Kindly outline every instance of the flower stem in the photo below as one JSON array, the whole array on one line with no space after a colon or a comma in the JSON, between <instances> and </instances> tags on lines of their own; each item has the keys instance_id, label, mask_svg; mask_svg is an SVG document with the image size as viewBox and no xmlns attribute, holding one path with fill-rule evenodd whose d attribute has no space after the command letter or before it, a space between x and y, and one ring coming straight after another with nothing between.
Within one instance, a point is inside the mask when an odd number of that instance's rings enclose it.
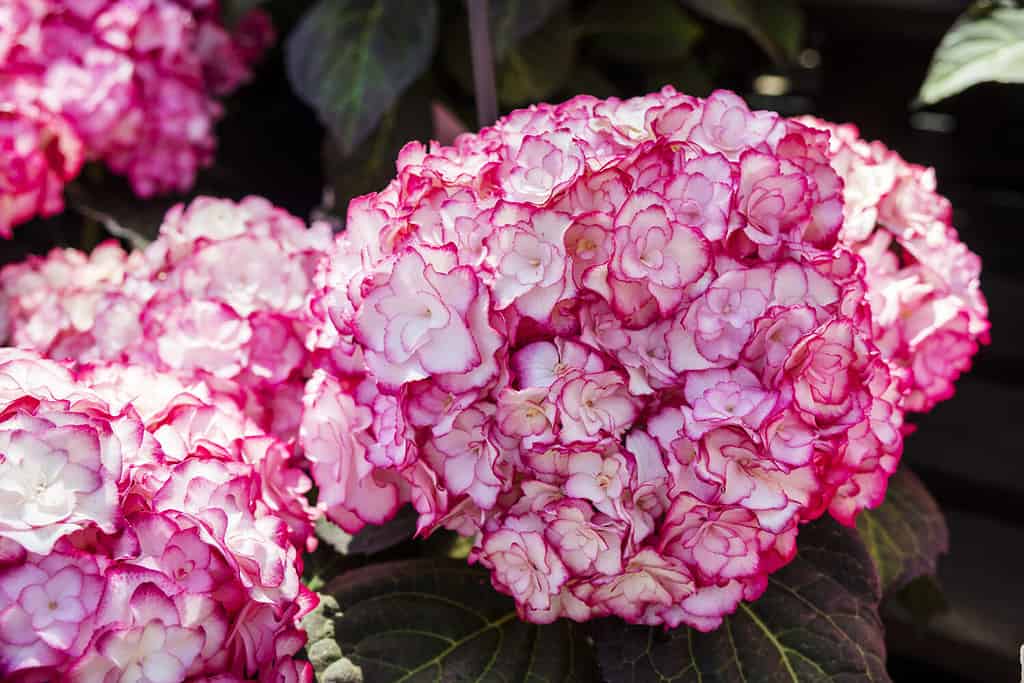
<instances>
[{"instance_id":1,"label":"flower stem","mask_svg":"<svg viewBox=\"0 0 1024 683\"><path fill-rule=\"evenodd\" d=\"M494 62L489 22L489 0L467 0L469 17L471 48L471 53L478 124L480 128L493 124L497 118L497 96L495 82Z\"/></svg>"}]
</instances>

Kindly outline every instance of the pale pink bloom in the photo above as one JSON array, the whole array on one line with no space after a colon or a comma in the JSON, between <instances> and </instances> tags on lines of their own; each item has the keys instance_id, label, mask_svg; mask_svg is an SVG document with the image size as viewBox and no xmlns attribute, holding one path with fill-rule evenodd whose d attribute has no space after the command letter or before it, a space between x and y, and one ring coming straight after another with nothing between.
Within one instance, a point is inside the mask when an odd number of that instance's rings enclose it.
<instances>
[{"instance_id":1,"label":"pale pink bloom","mask_svg":"<svg viewBox=\"0 0 1024 683\"><path fill-rule=\"evenodd\" d=\"M709 246L700 231L675 221L666 210L659 195L642 191L631 195L615 218L615 255L610 265L610 275L623 280L646 282L663 313L673 310L681 298L681 289L699 278L709 265Z\"/></svg>"},{"instance_id":2,"label":"pale pink bloom","mask_svg":"<svg viewBox=\"0 0 1024 683\"><path fill-rule=\"evenodd\" d=\"M94 331L99 310L107 293L121 286L129 272L141 265L141 254L126 254L114 240L100 243L89 255L73 249L54 249L44 257L30 257L25 261L7 265L0 272L0 281L9 319L9 342L13 345L29 348L56 359L75 358L95 344Z\"/></svg>"},{"instance_id":3,"label":"pale pink bloom","mask_svg":"<svg viewBox=\"0 0 1024 683\"><path fill-rule=\"evenodd\" d=\"M527 135L515 145L515 151L508 149L509 160L501 168L501 184L509 200L541 205L546 204L553 195L576 179L583 169L583 155L572 136L565 131L555 131L542 137Z\"/></svg>"},{"instance_id":4,"label":"pale pink bloom","mask_svg":"<svg viewBox=\"0 0 1024 683\"><path fill-rule=\"evenodd\" d=\"M743 506L701 502L692 496L682 495L674 500L663 524L660 548L662 553L676 558L694 568L709 581L718 581L756 575L760 554L765 545L764 533L756 515Z\"/></svg>"},{"instance_id":5,"label":"pale pink bloom","mask_svg":"<svg viewBox=\"0 0 1024 683\"><path fill-rule=\"evenodd\" d=\"M565 484L565 492L572 497L587 500L599 511L612 515L616 514L615 506L629 482L630 475L628 463L620 454L613 454L604 456L598 452L588 451L580 453L576 453L570 456L567 469L568 478Z\"/></svg>"},{"instance_id":6,"label":"pale pink bloom","mask_svg":"<svg viewBox=\"0 0 1024 683\"><path fill-rule=\"evenodd\" d=\"M113 569L106 577L106 586L95 617L96 633L92 645L69 672L69 680L85 683L102 683L112 675L129 676L144 683L162 683L185 680L189 674L202 672L203 660L216 654L225 639L227 626L224 614L208 596L184 591L161 573L140 568Z\"/></svg>"},{"instance_id":7,"label":"pale pink bloom","mask_svg":"<svg viewBox=\"0 0 1024 683\"><path fill-rule=\"evenodd\" d=\"M45 556L33 555L24 563L0 573L0 672L10 675L20 670L38 667L56 667L81 654L92 638L93 620L103 586L96 561L85 552L51 553Z\"/></svg>"},{"instance_id":8,"label":"pale pink bloom","mask_svg":"<svg viewBox=\"0 0 1024 683\"><path fill-rule=\"evenodd\" d=\"M558 405L561 427L559 435L564 442L583 441L595 441L603 435L615 436L621 433L636 416L638 412L636 400L630 396L626 385L618 374L609 371L590 375L579 374L566 381L558 397Z\"/></svg>"},{"instance_id":9,"label":"pale pink bloom","mask_svg":"<svg viewBox=\"0 0 1024 683\"><path fill-rule=\"evenodd\" d=\"M396 512L400 502L398 487L375 472L367 457L368 443L372 438L371 428L372 414L368 408L356 404L351 397L342 392L341 387L325 373L318 371L310 381L304 401L306 409L299 435L305 457L311 462L311 472L319 488L319 501L329 516L350 532L358 531L366 523L382 523Z\"/></svg>"},{"instance_id":10,"label":"pale pink bloom","mask_svg":"<svg viewBox=\"0 0 1024 683\"><path fill-rule=\"evenodd\" d=\"M741 367L732 371L719 369L688 373L685 387L686 400L692 408L686 411L692 422L688 426L688 431L692 437L697 437L715 426L735 425L757 430L774 407L777 397L763 387L760 381L750 370Z\"/></svg>"},{"instance_id":11,"label":"pale pink bloom","mask_svg":"<svg viewBox=\"0 0 1024 683\"><path fill-rule=\"evenodd\" d=\"M736 161L745 149L760 149L763 145L775 142L781 135L781 121L778 115L772 112L760 111L751 111L743 100L734 93L723 90L716 90L706 99L700 121L691 134L693 139L706 148L722 152L732 161Z\"/></svg>"},{"instance_id":12,"label":"pale pink bloom","mask_svg":"<svg viewBox=\"0 0 1024 683\"><path fill-rule=\"evenodd\" d=\"M574 370L592 373L600 372L605 369L605 364L595 352L582 344L559 337L552 342L540 341L522 347L511 359L511 365L521 386L525 388L548 388L566 377Z\"/></svg>"},{"instance_id":13,"label":"pale pink bloom","mask_svg":"<svg viewBox=\"0 0 1024 683\"><path fill-rule=\"evenodd\" d=\"M424 447L424 455L439 473L448 491L456 495L466 494L480 507L486 509L492 507L503 484L496 469L499 453L497 446L490 437L490 431L493 425L493 407L482 404L463 410L455 420L450 431L429 441Z\"/></svg>"},{"instance_id":14,"label":"pale pink bloom","mask_svg":"<svg viewBox=\"0 0 1024 683\"><path fill-rule=\"evenodd\" d=\"M656 610L669 608L694 594L696 588L693 577L684 565L651 549L645 549L633 556L620 574L600 584L593 597L594 602L608 612L634 623L644 623L651 607ZM651 619L649 623L656 623L656 619Z\"/></svg>"},{"instance_id":15,"label":"pale pink bloom","mask_svg":"<svg viewBox=\"0 0 1024 683\"><path fill-rule=\"evenodd\" d=\"M556 595L568 576L567 570L554 549L545 542L542 525L510 519L507 526L488 535L482 547L480 561L486 566L493 567L492 581L501 589L510 593L518 603L535 610L543 610L549 607L553 595ZM524 526L528 528L520 531L517 526Z\"/></svg>"},{"instance_id":16,"label":"pale pink bloom","mask_svg":"<svg viewBox=\"0 0 1024 683\"><path fill-rule=\"evenodd\" d=\"M551 515L547 522L547 535L567 566L578 575L587 572L592 568L602 574L613 575L620 572L622 564L621 531L613 519L595 513L588 505L575 501L566 501L546 510L546 515Z\"/></svg>"},{"instance_id":17,"label":"pale pink bloom","mask_svg":"<svg viewBox=\"0 0 1024 683\"><path fill-rule=\"evenodd\" d=\"M458 268L446 273L437 272L417 251L407 251L396 261L388 279L367 295L356 317L357 338L364 344L367 364L387 384L400 384L428 377L432 374L465 373L479 366L484 362L471 329L468 315L475 299L487 300L473 271L467 268Z\"/></svg>"},{"instance_id":18,"label":"pale pink bloom","mask_svg":"<svg viewBox=\"0 0 1024 683\"><path fill-rule=\"evenodd\" d=\"M0 469L0 535L34 553L48 554L62 536L93 526L112 534L118 525L118 495L126 464L135 460L144 447L141 421L131 408L114 414L103 400L86 388L74 385L63 366L12 350L6 350L0 360Z\"/></svg>"},{"instance_id":19,"label":"pale pink bloom","mask_svg":"<svg viewBox=\"0 0 1024 683\"><path fill-rule=\"evenodd\" d=\"M902 369L888 365L889 338L877 335L869 260L835 244L844 227L843 188L826 133L768 112L753 112L734 94L719 90L705 101L665 89L640 98L599 100L589 96L514 112L488 129L460 136L452 146L408 144L398 156L396 177L386 188L351 202L347 224L314 277L318 288L309 305L315 331L304 336L320 371L309 384L301 438L326 514L349 531L388 519L405 500L415 508L421 535L441 526L475 538L470 558L490 570L494 587L514 597L520 617L538 623L616 615L630 622L713 629L743 600L757 600L773 573L797 553L799 525L828 511L849 525L861 508L878 504L902 449ZM920 336L973 329L974 318L953 324L958 308L936 300L908 325ZM948 366L934 347L916 371L935 393L970 350L960 343ZM914 273L902 273L883 312L897 318L921 291ZM940 263L971 301L974 262L963 252ZM911 192L877 215L927 215L927 203ZM294 362L284 335L276 335L266 348L281 348L284 369ZM892 273L892 259L881 254L874 269Z\"/></svg>"}]
</instances>

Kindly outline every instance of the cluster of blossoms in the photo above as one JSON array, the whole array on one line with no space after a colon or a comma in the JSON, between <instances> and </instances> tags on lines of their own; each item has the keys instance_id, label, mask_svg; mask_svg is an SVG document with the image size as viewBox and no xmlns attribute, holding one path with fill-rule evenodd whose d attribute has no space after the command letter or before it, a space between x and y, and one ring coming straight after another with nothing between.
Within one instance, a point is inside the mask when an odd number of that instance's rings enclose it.
<instances>
[{"instance_id":1,"label":"cluster of blossoms","mask_svg":"<svg viewBox=\"0 0 1024 683\"><path fill-rule=\"evenodd\" d=\"M319 319L310 305L323 255L332 243L332 233L325 223L308 228L302 221L262 199L250 197L238 202L201 197L188 206L178 206L167 215L156 240L145 251L128 254L112 243L99 246L90 258L74 250L56 250L48 256L5 267L0 273L2 296L6 298L10 342L59 360L123 362L195 378L242 406L262 427L287 440L296 434L301 416L303 389L317 355L323 355Z\"/></svg>"},{"instance_id":2,"label":"cluster of blossoms","mask_svg":"<svg viewBox=\"0 0 1024 683\"><path fill-rule=\"evenodd\" d=\"M937 193L934 171L909 163L879 142L868 143L860 138L856 126L831 124L807 117L803 123L829 131L831 163L844 181L845 219L840 239L866 261L868 293L876 325L876 344L904 375L907 384L904 406L908 411L925 412L954 393L954 381L968 368L979 343L988 343L987 305L980 289L981 260L961 242L953 225L950 201Z\"/></svg>"},{"instance_id":3,"label":"cluster of blossoms","mask_svg":"<svg viewBox=\"0 0 1024 683\"><path fill-rule=\"evenodd\" d=\"M0 273L0 301L4 314L0 320L0 340L15 346L33 350L46 357L60 359L77 357L83 351L97 344L93 336L96 310L106 294L120 289L128 273L142 265L141 253L128 254L113 240L97 246L90 255L72 248L56 248L44 257L31 256L25 261L4 266Z\"/></svg>"},{"instance_id":4,"label":"cluster of blossoms","mask_svg":"<svg viewBox=\"0 0 1024 683\"><path fill-rule=\"evenodd\" d=\"M441 526L476 537L471 558L491 570L494 586L514 597L523 618L536 622L615 615L631 622L712 629L743 599L754 599L766 588L767 576L795 554L799 524L827 512L848 525L861 508L879 504L902 449L899 380L875 345L862 261L837 242L844 218L842 182L831 166L829 133L767 112L753 112L734 94L720 91L703 101L668 89L628 101L580 96L558 106L541 105L513 113L491 128L459 138L453 147L408 145L399 156L397 178L384 190L351 203L346 232L337 238L314 310L327 311L331 352L307 386L300 439L327 514L348 530L383 521L407 500L417 509L422 534Z\"/></svg>"},{"instance_id":5,"label":"cluster of blossoms","mask_svg":"<svg viewBox=\"0 0 1024 683\"><path fill-rule=\"evenodd\" d=\"M4 349L0 355L0 676L6 681L38 681L174 683L184 681L307 683L313 678L308 664L292 658L305 640L295 621L312 608L316 598L300 585L301 549L291 541L308 533L308 511L296 510L291 492L270 486L264 477L280 467L286 449L228 406L217 404L203 387L135 368L112 365L69 367L20 350ZM302 487L301 475L288 480L278 473L276 483Z\"/></svg>"},{"instance_id":6,"label":"cluster of blossoms","mask_svg":"<svg viewBox=\"0 0 1024 683\"><path fill-rule=\"evenodd\" d=\"M904 410L924 411L946 396L988 330L977 257L960 244L932 175L846 127L749 110L739 97L720 90L704 101L668 89L627 101L586 97L522 110L450 147L408 144L387 189L352 201L345 233L306 224L258 197L236 202L206 198L172 209L150 247L131 254L108 242L89 255L62 249L0 270L0 336L27 351L0 350L0 675L6 680L110 681L117 671L139 681L308 681L309 668L291 658L304 641L294 624L313 602L298 582L302 553L316 546L307 496L316 482L320 508L349 532L387 520L406 502L415 506L421 534L444 526L475 539L471 559L490 569L495 587L514 597L523 618L536 622L617 615L630 622L713 629L741 600L759 597L771 573L794 557L800 525L825 513L850 526L860 510L879 504L901 454ZM0 64L11 62L48 29L85 30L76 18L121 9L95 25L126 32L123 45L150 45L153 60L165 44L124 26L164 5L211 23L202 78L228 88L245 70L210 1L91 0L57 12L29 12L46 4L22 0L0 11ZM71 163L78 137L41 129L35 161ZM2 193L4 180L37 167L13 164L0 174L0 227L22 196ZM52 162L36 196L59 200L59 174ZM28 125L0 111L0 145L7 124ZM157 9L138 26L160 27ZM177 74L174 58L158 73Z\"/></svg>"},{"instance_id":7,"label":"cluster of blossoms","mask_svg":"<svg viewBox=\"0 0 1024 683\"><path fill-rule=\"evenodd\" d=\"M210 162L215 143L212 129L222 110L215 97L226 94L249 77L249 68L274 37L267 15L257 10L245 16L232 34L223 26L218 0L8 0L0 5L0 235L9 236L12 227L38 214L50 215L62 210L62 189L88 159L101 161L130 180L135 191L142 196L191 187L197 170Z\"/></svg>"}]
</instances>

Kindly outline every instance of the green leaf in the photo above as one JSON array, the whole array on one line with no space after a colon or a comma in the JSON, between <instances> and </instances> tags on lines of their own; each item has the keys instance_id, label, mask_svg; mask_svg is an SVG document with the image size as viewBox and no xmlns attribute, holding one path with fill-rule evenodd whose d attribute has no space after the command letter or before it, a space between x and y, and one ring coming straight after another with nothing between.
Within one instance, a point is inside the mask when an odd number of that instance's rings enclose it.
<instances>
[{"instance_id":1,"label":"green leaf","mask_svg":"<svg viewBox=\"0 0 1024 683\"><path fill-rule=\"evenodd\" d=\"M535 32L557 11L562 9L568 4L568 0L491 0L489 7L491 34L496 59L500 61L512 47L525 37Z\"/></svg>"},{"instance_id":2,"label":"green leaf","mask_svg":"<svg viewBox=\"0 0 1024 683\"><path fill-rule=\"evenodd\" d=\"M579 65L570 75L565 86L568 90L575 93L585 93L602 99L622 94L619 88L600 70L593 65L584 63Z\"/></svg>"},{"instance_id":3,"label":"green leaf","mask_svg":"<svg viewBox=\"0 0 1024 683\"><path fill-rule=\"evenodd\" d=\"M374 129L381 117L429 65L437 40L438 8L435 0L419 0L413 10L404 0L320 0L305 15L288 38L285 49L288 76L299 97L315 109L322 122L331 130L344 156L350 155Z\"/></svg>"},{"instance_id":4,"label":"green leaf","mask_svg":"<svg viewBox=\"0 0 1024 683\"><path fill-rule=\"evenodd\" d=\"M221 5L224 22L228 27L235 27L243 17L251 11L267 3L268 0L224 0Z\"/></svg>"},{"instance_id":5,"label":"green leaf","mask_svg":"<svg viewBox=\"0 0 1024 683\"><path fill-rule=\"evenodd\" d=\"M575 33L566 14L560 14L540 30L523 40L513 49L509 50L499 65L497 76L498 97L501 103L508 106L523 105L543 100L554 94L566 81L573 68L575 55Z\"/></svg>"},{"instance_id":6,"label":"green leaf","mask_svg":"<svg viewBox=\"0 0 1024 683\"><path fill-rule=\"evenodd\" d=\"M878 613L880 594L871 559L856 533L829 520L820 520L801 529L796 559L770 577L766 593L753 603L744 603L712 633L702 633L685 627L669 631L656 627L628 626L614 619L597 622L592 633L603 679L609 683L651 681L714 683L743 683L767 681L888 681L882 625Z\"/></svg>"},{"instance_id":7,"label":"green leaf","mask_svg":"<svg viewBox=\"0 0 1024 683\"><path fill-rule=\"evenodd\" d=\"M883 617L887 621L895 615L899 616L906 615L912 623L920 627L926 627L935 618L949 611L950 606L943 591L936 578L930 575L922 575L912 580L905 586L892 594L883 605Z\"/></svg>"},{"instance_id":8,"label":"green leaf","mask_svg":"<svg viewBox=\"0 0 1024 683\"><path fill-rule=\"evenodd\" d=\"M416 512L409 506L404 506L395 517L382 525L369 525L353 535L323 517L316 521L315 531L320 543L315 551L304 556L303 581L310 590L318 591L338 574L366 563L370 556L396 547L413 537L416 526Z\"/></svg>"},{"instance_id":9,"label":"green leaf","mask_svg":"<svg viewBox=\"0 0 1024 683\"><path fill-rule=\"evenodd\" d=\"M347 156L332 136L325 137L323 149L324 172L333 197L333 209L344 219L347 206L352 198L371 192L380 191L396 174L395 160L401 148L411 140L429 141L433 135L431 104L430 94L433 87L425 77L408 89L390 110L386 112L372 134Z\"/></svg>"},{"instance_id":10,"label":"green leaf","mask_svg":"<svg viewBox=\"0 0 1024 683\"><path fill-rule=\"evenodd\" d=\"M929 105L954 95L976 84L989 81L1005 83L1024 83L1024 8L993 6L987 2L988 9L968 10L945 35L937 48L917 98L917 105Z\"/></svg>"},{"instance_id":11,"label":"green leaf","mask_svg":"<svg viewBox=\"0 0 1024 683\"><path fill-rule=\"evenodd\" d=\"M496 76L499 100L506 108L538 102L554 94L567 82L574 67L577 31L570 22L567 14L561 12L539 30L522 40L513 48L509 49L496 65ZM460 25L452 29L446 36L441 49L444 67L465 92L471 94L473 87L468 31L464 19Z\"/></svg>"},{"instance_id":12,"label":"green leaf","mask_svg":"<svg viewBox=\"0 0 1024 683\"><path fill-rule=\"evenodd\" d=\"M409 504L400 509L394 518L381 525L367 525L353 536L348 548L348 553L368 555L380 552L412 538L416 529L418 516L414 508Z\"/></svg>"},{"instance_id":13,"label":"green leaf","mask_svg":"<svg viewBox=\"0 0 1024 683\"><path fill-rule=\"evenodd\" d=\"M424 559L373 565L340 576L326 589L338 606L331 616L335 649L330 650L334 667L341 661L361 670L363 679L371 683L436 681L569 682L589 683L595 679L591 654L575 623L564 621L542 627L518 621L512 601L491 588L487 572L454 560Z\"/></svg>"},{"instance_id":14,"label":"green leaf","mask_svg":"<svg viewBox=\"0 0 1024 683\"><path fill-rule=\"evenodd\" d=\"M659 62L679 59L687 56L702 33L702 28L682 10L677 0L636 0L631 3L628 11L623 11L623 4L618 0L600 0L591 9L583 20L582 32L595 51L613 60L628 64Z\"/></svg>"},{"instance_id":15,"label":"green leaf","mask_svg":"<svg viewBox=\"0 0 1024 683\"><path fill-rule=\"evenodd\" d=\"M766 52L779 63L794 59L802 45L804 29L804 16L795 0L775 0L768 2L761 0L681 0L687 7L719 23L744 31Z\"/></svg>"},{"instance_id":16,"label":"green leaf","mask_svg":"<svg viewBox=\"0 0 1024 683\"><path fill-rule=\"evenodd\" d=\"M857 521L857 528L875 564L885 594L899 590L917 577L935 573L938 557L948 551L949 543L948 530L941 510L916 475L904 467L890 478L885 500L878 509L861 511Z\"/></svg>"},{"instance_id":17,"label":"green leaf","mask_svg":"<svg viewBox=\"0 0 1024 683\"><path fill-rule=\"evenodd\" d=\"M666 85L671 85L681 92L691 95L702 97L706 97L713 91L715 83L710 65L691 59L687 59L677 62L655 66L645 71L645 81L647 91L655 91Z\"/></svg>"}]
</instances>

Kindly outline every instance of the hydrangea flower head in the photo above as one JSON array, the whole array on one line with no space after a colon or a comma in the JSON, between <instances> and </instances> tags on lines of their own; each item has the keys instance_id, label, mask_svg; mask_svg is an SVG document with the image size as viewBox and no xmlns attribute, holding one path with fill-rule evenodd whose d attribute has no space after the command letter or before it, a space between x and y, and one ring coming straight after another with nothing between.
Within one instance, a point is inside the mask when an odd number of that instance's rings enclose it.
<instances>
[{"instance_id":1,"label":"hydrangea flower head","mask_svg":"<svg viewBox=\"0 0 1024 683\"><path fill-rule=\"evenodd\" d=\"M902 415L897 381L873 340L863 262L837 242L844 220L842 181L830 164L829 133L765 112L751 111L737 95L719 90L703 101L668 89L640 98L599 100L588 96L514 112L480 134L460 136L453 147L406 145L390 186L351 203L347 231L337 237L314 309L326 311L331 355L308 385L300 437L327 514L348 530L387 519L407 500L417 509L422 534L442 526L476 537L471 559L490 569L494 585L515 599L522 617L535 622L617 615L631 622L712 629L742 600L759 596L769 574L793 557L800 524L829 511L847 525L861 508L878 504L900 455Z\"/></svg>"},{"instance_id":2,"label":"hydrangea flower head","mask_svg":"<svg viewBox=\"0 0 1024 683\"><path fill-rule=\"evenodd\" d=\"M834 167L844 180L846 222L840 239L866 261L868 293L876 326L876 344L904 375L907 383L906 410L924 413L953 394L955 381L969 366L980 345L989 342L988 308L980 287L981 260L961 242L952 222L952 209L948 200L936 192L935 171L909 163L881 143L862 141L855 125L838 125L807 117L805 123L831 132L830 147Z\"/></svg>"},{"instance_id":3,"label":"hydrangea flower head","mask_svg":"<svg viewBox=\"0 0 1024 683\"><path fill-rule=\"evenodd\" d=\"M61 0L7 0L0 9L0 211L0 235L8 236L13 225L38 215L51 215L63 209L62 189L78 172L84 160L102 161L117 173L127 176L137 194L145 198L161 192L189 190L199 169L212 162L215 124L223 112L217 97L227 94L251 76L250 68L274 38L267 14L257 10L247 14L232 33L223 24L219 1L148 0L108 0L80 2Z\"/></svg>"},{"instance_id":4,"label":"hydrangea flower head","mask_svg":"<svg viewBox=\"0 0 1024 683\"><path fill-rule=\"evenodd\" d=\"M127 254L113 242L101 244L89 256L72 249L53 250L46 258L35 258L0 269L0 294L7 305L5 325L11 342L55 359L88 362L125 362L202 384L221 397L229 397L269 431L288 440L295 435L301 417L303 388L315 365L332 363L324 337L321 313L310 308L324 254L331 244L331 231L324 223L308 228L305 223L262 198L248 197L239 202L204 197L174 208L167 215L155 241L144 250Z\"/></svg>"},{"instance_id":5,"label":"hydrangea flower head","mask_svg":"<svg viewBox=\"0 0 1024 683\"><path fill-rule=\"evenodd\" d=\"M296 621L314 606L315 597L299 585L300 555L311 533L311 510L282 495L296 493L280 485L264 485L264 476L290 483L309 481L287 470L277 451L285 448L226 403L207 402L210 391L141 369L110 365L71 368L20 350L0 351L0 676L5 680L55 680L93 683L126 680L166 683L217 679L240 680L277 675L296 681L311 681L311 668L293 657L305 641Z\"/></svg>"}]
</instances>

